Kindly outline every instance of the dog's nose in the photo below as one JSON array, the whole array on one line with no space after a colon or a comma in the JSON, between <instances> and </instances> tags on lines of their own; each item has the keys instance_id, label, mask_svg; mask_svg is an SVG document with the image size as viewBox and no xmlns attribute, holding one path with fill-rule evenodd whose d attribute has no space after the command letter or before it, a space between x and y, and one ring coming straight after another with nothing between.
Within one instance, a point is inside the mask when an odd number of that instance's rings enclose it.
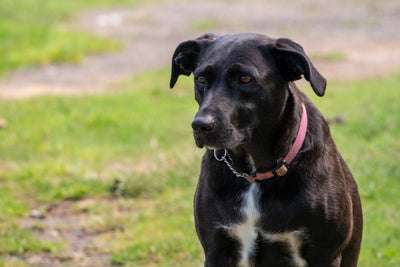
<instances>
[{"instance_id":1,"label":"dog's nose","mask_svg":"<svg viewBox=\"0 0 400 267\"><path fill-rule=\"evenodd\" d=\"M215 123L214 119L210 116L206 116L204 117L197 117L193 120L192 125L193 130L194 130L197 135L207 135L213 128L215 124Z\"/></svg>"}]
</instances>

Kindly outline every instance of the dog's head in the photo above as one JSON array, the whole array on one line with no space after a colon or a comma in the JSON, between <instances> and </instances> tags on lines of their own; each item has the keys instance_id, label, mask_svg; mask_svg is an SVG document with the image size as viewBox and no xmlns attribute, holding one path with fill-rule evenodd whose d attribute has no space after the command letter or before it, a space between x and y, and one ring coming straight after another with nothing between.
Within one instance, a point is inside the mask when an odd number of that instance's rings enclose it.
<instances>
[{"instance_id":1,"label":"dog's head","mask_svg":"<svg viewBox=\"0 0 400 267\"><path fill-rule=\"evenodd\" d=\"M288 39L274 39L261 35L244 33L217 37L216 35L210 34L203 35L197 39L184 42L177 47L172 59L172 67L170 87L173 88L179 76L194 74L195 90L195 98L199 105L199 109L192 123L195 140L198 147L207 147L217 149L225 148L232 149L242 146L251 141L252 135L261 124L268 123L272 127L281 116L288 96L288 83L299 79L303 76L311 85L316 94L320 96L325 95L326 81L315 68L300 45Z\"/></svg>"}]
</instances>

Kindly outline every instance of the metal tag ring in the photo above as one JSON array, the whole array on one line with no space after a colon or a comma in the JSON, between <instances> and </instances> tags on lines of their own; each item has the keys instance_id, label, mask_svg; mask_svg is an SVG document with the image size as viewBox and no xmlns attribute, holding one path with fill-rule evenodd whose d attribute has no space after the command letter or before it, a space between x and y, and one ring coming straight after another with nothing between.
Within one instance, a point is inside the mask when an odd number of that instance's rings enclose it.
<instances>
[{"instance_id":1,"label":"metal tag ring","mask_svg":"<svg viewBox=\"0 0 400 267\"><path fill-rule=\"evenodd\" d=\"M214 150L214 158L218 161L224 161L224 158L225 160L227 155L227 151L228 150L224 149L224 155L220 158L219 159L217 155L216 154L216 150Z\"/></svg>"}]
</instances>

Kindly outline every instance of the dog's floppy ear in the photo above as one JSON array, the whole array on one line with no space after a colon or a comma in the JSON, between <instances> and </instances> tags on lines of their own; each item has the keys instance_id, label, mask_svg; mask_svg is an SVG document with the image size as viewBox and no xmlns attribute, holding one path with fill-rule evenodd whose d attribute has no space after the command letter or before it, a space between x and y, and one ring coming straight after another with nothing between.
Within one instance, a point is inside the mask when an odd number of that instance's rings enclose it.
<instances>
[{"instance_id":1,"label":"dog's floppy ear","mask_svg":"<svg viewBox=\"0 0 400 267\"><path fill-rule=\"evenodd\" d=\"M184 75L189 76L195 69L198 57L201 51L205 46L208 42L215 40L217 36L213 34L206 34L194 40L190 40L179 44L174 53L172 59L172 65L170 83L170 88L173 88L179 76L183 74Z\"/></svg>"},{"instance_id":2,"label":"dog's floppy ear","mask_svg":"<svg viewBox=\"0 0 400 267\"><path fill-rule=\"evenodd\" d=\"M325 78L321 75L313 65L301 46L294 42L289 39L283 38L277 39L272 48L272 53L279 71L285 81L292 81L300 79L303 74L304 78L310 82L311 86L315 93L319 96L323 96L325 92L327 82Z\"/></svg>"}]
</instances>

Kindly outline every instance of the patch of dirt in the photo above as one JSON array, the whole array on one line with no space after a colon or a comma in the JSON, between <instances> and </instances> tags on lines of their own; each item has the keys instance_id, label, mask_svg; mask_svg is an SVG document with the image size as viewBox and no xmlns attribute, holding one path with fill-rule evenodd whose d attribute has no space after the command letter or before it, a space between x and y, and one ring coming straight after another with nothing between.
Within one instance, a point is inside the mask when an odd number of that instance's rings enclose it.
<instances>
[{"instance_id":1,"label":"patch of dirt","mask_svg":"<svg viewBox=\"0 0 400 267\"><path fill-rule=\"evenodd\" d=\"M103 55L88 56L81 65L61 64L54 64L32 69L15 71L0 82L0 97L25 97L44 94L71 94L100 93L112 89L108 85L142 71L169 65L172 53L180 42L197 37L205 32L214 32L218 34L237 32L256 32L275 37L289 37L303 45L309 55L316 53L344 53L344 59L335 61L327 60L314 61L317 68L328 78L352 79L382 75L400 69L400 2L395 0L371 1L347 1L299 0L286 2L272 0L268 1L233 2L227 1L214 2L204 1L173 3L150 4L133 7L85 12L78 16L76 23L77 27L108 37L119 40L125 44L125 48L122 52ZM211 28L197 29L196 23L213 21Z\"/></svg>"},{"instance_id":2,"label":"patch of dirt","mask_svg":"<svg viewBox=\"0 0 400 267\"><path fill-rule=\"evenodd\" d=\"M62 251L53 255L44 253L38 254L24 254L18 257L30 265L43 267L62 266L78 266L82 267L103 266L108 266L110 261L110 254L106 252L108 248L100 249L94 242L96 237L106 231L114 231L119 229L107 229L99 231L93 231L87 228L87 223L90 218L87 209L101 202L110 202L114 200L100 200L87 199L79 201L65 201L47 205L43 211L36 210L32 210L29 218L21 219L21 226L26 229L29 229L39 240L52 242L66 244L66 247L60 250Z\"/></svg>"}]
</instances>

